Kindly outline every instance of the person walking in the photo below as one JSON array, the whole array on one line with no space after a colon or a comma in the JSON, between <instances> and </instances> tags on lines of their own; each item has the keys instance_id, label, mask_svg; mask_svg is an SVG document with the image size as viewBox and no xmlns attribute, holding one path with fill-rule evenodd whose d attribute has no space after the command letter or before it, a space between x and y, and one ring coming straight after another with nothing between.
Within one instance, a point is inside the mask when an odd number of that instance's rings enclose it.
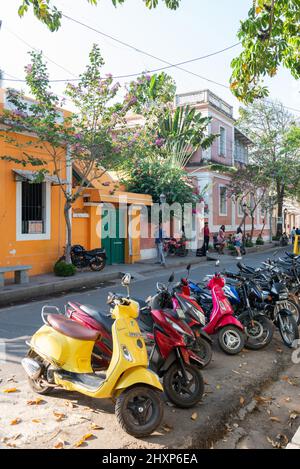
<instances>
[{"instance_id":1,"label":"person walking","mask_svg":"<svg viewBox=\"0 0 300 469\"><path fill-rule=\"evenodd\" d=\"M210 236L210 232L208 224L208 222L205 222L204 227L204 242L202 247L203 255L205 256L207 251L209 247Z\"/></svg>"},{"instance_id":2,"label":"person walking","mask_svg":"<svg viewBox=\"0 0 300 469\"><path fill-rule=\"evenodd\" d=\"M163 241L165 237L165 234L162 228L162 224L160 221L158 228L155 233L155 243L157 251L157 260L156 264L160 264L164 267L166 266L164 253L163 250Z\"/></svg>"},{"instance_id":3,"label":"person walking","mask_svg":"<svg viewBox=\"0 0 300 469\"><path fill-rule=\"evenodd\" d=\"M224 254L224 248L226 243L225 232L225 225L221 225L218 235L217 242L218 240L219 246L219 252L220 254Z\"/></svg>"},{"instance_id":4,"label":"person walking","mask_svg":"<svg viewBox=\"0 0 300 469\"><path fill-rule=\"evenodd\" d=\"M295 226L294 226L291 231L290 233L291 241L292 245L293 245L295 240L296 230Z\"/></svg>"},{"instance_id":5,"label":"person walking","mask_svg":"<svg viewBox=\"0 0 300 469\"><path fill-rule=\"evenodd\" d=\"M241 252L242 243L243 237L242 229L239 227L238 226L236 234L234 236L234 246L236 250L237 254L236 260L237 259L242 259Z\"/></svg>"}]
</instances>

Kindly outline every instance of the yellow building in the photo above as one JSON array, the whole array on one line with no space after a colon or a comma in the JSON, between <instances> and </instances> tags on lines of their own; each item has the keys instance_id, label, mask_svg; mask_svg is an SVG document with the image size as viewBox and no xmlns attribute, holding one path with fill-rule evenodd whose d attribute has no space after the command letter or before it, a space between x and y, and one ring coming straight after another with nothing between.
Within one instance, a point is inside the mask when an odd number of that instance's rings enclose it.
<instances>
[{"instance_id":1,"label":"yellow building","mask_svg":"<svg viewBox=\"0 0 300 469\"><path fill-rule=\"evenodd\" d=\"M36 167L0 159L0 267L16 265L32 265L30 275L34 275L51 272L55 261L62 255L66 239L66 227L64 217L64 205L65 199L56 176L46 176L42 183L31 183L35 176ZM72 209L72 244L82 244L87 250L102 246L107 249L108 263L131 263L140 259L140 234L139 229L140 205L152 205L151 196L130 193L120 190L114 190L115 181L107 172L96 184L84 190L83 196L77 200ZM0 139L0 156L8 155L18 159L22 159L22 149L6 141L2 135ZM49 160L46 149L31 148L30 153L40 159ZM11 135L21 143L35 139L33 135L16 134ZM0 90L0 110L6 107L5 90ZM61 178L66 181L67 173L64 158L61 163ZM75 186L77 170L73 168L72 182ZM49 174L53 174L53 168L50 161L47 167ZM112 236L106 236L112 228L117 230ZM128 227L135 224L134 234ZM66 111L62 111L62 118Z\"/></svg>"}]
</instances>

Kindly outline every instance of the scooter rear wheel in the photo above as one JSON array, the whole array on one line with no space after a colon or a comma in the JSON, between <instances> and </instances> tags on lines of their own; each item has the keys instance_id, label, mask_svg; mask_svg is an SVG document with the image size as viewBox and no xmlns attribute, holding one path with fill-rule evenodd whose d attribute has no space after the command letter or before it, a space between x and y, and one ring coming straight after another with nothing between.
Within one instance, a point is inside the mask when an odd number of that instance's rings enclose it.
<instances>
[{"instance_id":1,"label":"scooter rear wheel","mask_svg":"<svg viewBox=\"0 0 300 469\"><path fill-rule=\"evenodd\" d=\"M42 360L37 353L30 349L26 356L35 360L42 366L42 373L41 377L37 379L33 379L28 376L27 377L30 388L35 392L41 395L45 395L49 394L53 391L54 387L52 386L47 386L47 384L46 377L42 375L46 374L46 370Z\"/></svg>"},{"instance_id":2,"label":"scooter rear wheel","mask_svg":"<svg viewBox=\"0 0 300 469\"><path fill-rule=\"evenodd\" d=\"M245 337L242 331L233 325L229 325L224 327L220 330L218 334L218 338L219 344L222 350L226 353L232 355L238 354L244 347L245 341Z\"/></svg>"},{"instance_id":3,"label":"scooter rear wheel","mask_svg":"<svg viewBox=\"0 0 300 469\"><path fill-rule=\"evenodd\" d=\"M173 403L178 407L185 408L189 408L195 406L202 398L204 391L204 381L201 372L196 366L184 364L184 367L188 377L188 382L186 383L181 369L178 363L174 362L166 372L163 378L163 384L165 393L169 401Z\"/></svg>"},{"instance_id":4,"label":"scooter rear wheel","mask_svg":"<svg viewBox=\"0 0 300 469\"><path fill-rule=\"evenodd\" d=\"M140 438L147 436L157 429L161 422L163 417L163 403L159 392L148 386L136 385L123 391L116 399L115 412L118 421L122 429L129 434L135 437Z\"/></svg>"}]
</instances>

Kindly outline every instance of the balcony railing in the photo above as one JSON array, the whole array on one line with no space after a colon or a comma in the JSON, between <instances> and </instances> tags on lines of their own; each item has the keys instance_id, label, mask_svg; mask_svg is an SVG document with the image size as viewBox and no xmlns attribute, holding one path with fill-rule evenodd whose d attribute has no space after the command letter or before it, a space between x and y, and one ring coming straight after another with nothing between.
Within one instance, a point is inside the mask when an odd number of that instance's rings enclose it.
<instances>
[{"instance_id":1,"label":"balcony railing","mask_svg":"<svg viewBox=\"0 0 300 469\"><path fill-rule=\"evenodd\" d=\"M176 106L181 106L187 104L195 105L196 104L203 104L205 103L210 104L222 112L231 117L233 117L233 107L220 98L209 90L201 90L203 91L198 91L180 94L176 95L175 102Z\"/></svg>"}]
</instances>

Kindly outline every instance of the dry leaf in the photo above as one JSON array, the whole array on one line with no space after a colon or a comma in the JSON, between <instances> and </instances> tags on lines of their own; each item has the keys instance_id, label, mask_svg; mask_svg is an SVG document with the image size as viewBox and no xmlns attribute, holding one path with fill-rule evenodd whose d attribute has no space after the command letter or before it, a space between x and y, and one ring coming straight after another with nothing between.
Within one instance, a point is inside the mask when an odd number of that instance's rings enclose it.
<instances>
[{"instance_id":1,"label":"dry leaf","mask_svg":"<svg viewBox=\"0 0 300 469\"><path fill-rule=\"evenodd\" d=\"M42 421L38 419L32 419L32 422L35 423L39 423Z\"/></svg>"},{"instance_id":2,"label":"dry leaf","mask_svg":"<svg viewBox=\"0 0 300 469\"><path fill-rule=\"evenodd\" d=\"M55 416L56 420L57 421L61 421L66 418L66 415L62 413L56 412L58 411L53 411L53 415Z\"/></svg>"},{"instance_id":3,"label":"dry leaf","mask_svg":"<svg viewBox=\"0 0 300 469\"><path fill-rule=\"evenodd\" d=\"M279 348L275 350L277 351L275 352L281 353L284 351L280 348Z\"/></svg>"},{"instance_id":4,"label":"dry leaf","mask_svg":"<svg viewBox=\"0 0 300 469\"><path fill-rule=\"evenodd\" d=\"M270 419L271 421L280 423L280 419L277 417L274 416L270 417Z\"/></svg>"},{"instance_id":5,"label":"dry leaf","mask_svg":"<svg viewBox=\"0 0 300 469\"><path fill-rule=\"evenodd\" d=\"M18 391L18 389L14 387L12 388L8 388L3 390L4 393L13 393Z\"/></svg>"},{"instance_id":6,"label":"dry leaf","mask_svg":"<svg viewBox=\"0 0 300 469\"><path fill-rule=\"evenodd\" d=\"M89 434L84 435L79 441L74 444L74 447L78 447L82 445L85 441L95 436L91 433L87 433Z\"/></svg>"},{"instance_id":7,"label":"dry leaf","mask_svg":"<svg viewBox=\"0 0 300 469\"><path fill-rule=\"evenodd\" d=\"M11 438L14 440L18 440L17 439L22 436L22 434L20 433L15 435Z\"/></svg>"},{"instance_id":8,"label":"dry leaf","mask_svg":"<svg viewBox=\"0 0 300 469\"><path fill-rule=\"evenodd\" d=\"M168 424L164 424L166 425L163 425L163 430L167 432L170 432L173 428L174 427Z\"/></svg>"},{"instance_id":9,"label":"dry leaf","mask_svg":"<svg viewBox=\"0 0 300 469\"><path fill-rule=\"evenodd\" d=\"M243 407L245 401L244 397L241 396L240 399L240 403Z\"/></svg>"},{"instance_id":10,"label":"dry leaf","mask_svg":"<svg viewBox=\"0 0 300 469\"><path fill-rule=\"evenodd\" d=\"M294 420L299 417L300 413L297 411L292 411L290 414L289 418L293 420Z\"/></svg>"},{"instance_id":11,"label":"dry leaf","mask_svg":"<svg viewBox=\"0 0 300 469\"><path fill-rule=\"evenodd\" d=\"M91 429L94 430L102 430L105 428L103 427L102 427L96 424L97 423L92 423L91 425Z\"/></svg>"},{"instance_id":12,"label":"dry leaf","mask_svg":"<svg viewBox=\"0 0 300 469\"><path fill-rule=\"evenodd\" d=\"M271 397L255 396L254 399L259 403L264 404L269 402L272 401L272 397Z\"/></svg>"},{"instance_id":13,"label":"dry leaf","mask_svg":"<svg viewBox=\"0 0 300 469\"><path fill-rule=\"evenodd\" d=\"M290 397L286 397L288 398L285 398L286 403L287 402L291 402L291 398Z\"/></svg>"},{"instance_id":14,"label":"dry leaf","mask_svg":"<svg viewBox=\"0 0 300 469\"><path fill-rule=\"evenodd\" d=\"M37 398L33 400L29 400L27 401L27 405L41 405L39 404L46 402L41 398L37 397Z\"/></svg>"},{"instance_id":15,"label":"dry leaf","mask_svg":"<svg viewBox=\"0 0 300 469\"><path fill-rule=\"evenodd\" d=\"M63 449L65 445L65 444L64 440L58 440L53 447L56 449Z\"/></svg>"},{"instance_id":16,"label":"dry leaf","mask_svg":"<svg viewBox=\"0 0 300 469\"><path fill-rule=\"evenodd\" d=\"M198 417L198 416L197 412L195 412L191 415L191 419L195 421Z\"/></svg>"},{"instance_id":17,"label":"dry leaf","mask_svg":"<svg viewBox=\"0 0 300 469\"><path fill-rule=\"evenodd\" d=\"M21 419L20 418L16 418L10 422L10 425L16 425L20 423L21 421Z\"/></svg>"}]
</instances>

